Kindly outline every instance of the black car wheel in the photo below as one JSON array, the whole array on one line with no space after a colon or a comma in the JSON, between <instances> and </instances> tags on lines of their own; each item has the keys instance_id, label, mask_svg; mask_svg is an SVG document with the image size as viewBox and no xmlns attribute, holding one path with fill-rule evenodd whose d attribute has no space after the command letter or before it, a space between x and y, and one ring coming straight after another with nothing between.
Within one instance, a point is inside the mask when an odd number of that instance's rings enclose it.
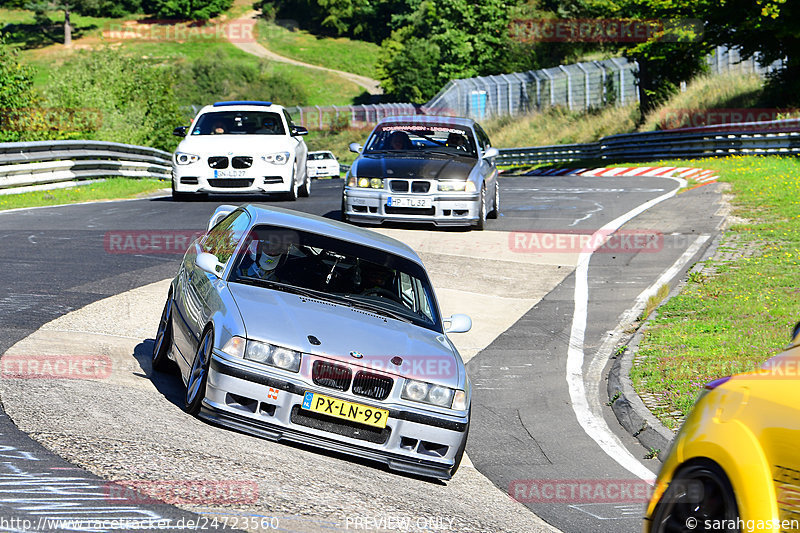
<instances>
[{"instance_id":1,"label":"black car wheel","mask_svg":"<svg viewBox=\"0 0 800 533\"><path fill-rule=\"evenodd\" d=\"M484 184L481 190L480 194L479 207L479 216L475 226L477 230L484 230L486 225L487 216L486 205L486 189Z\"/></svg>"},{"instance_id":2,"label":"black car wheel","mask_svg":"<svg viewBox=\"0 0 800 533\"><path fill-rule=\"evenodd\" d=\"M296 201L298 198L298 186L296 182L297 176L297 167L295 163L293 170L289 191L286 194L285 198L290 201Z\"/></svg>"},{"instance_id":3,"label":"black car wheel","mask_svg":"<svg viewBox=\"0 0 800 533\"><path fill-rule=\"evenodd\" d=\"M495 191L492 211L488 214L488 218L493 219L497 219L499 216L500 200L499 187L499 183L495 183Z\"/></svg>"},{"instance_id":4,"label":"black car wheel","mask_svg":"<svg viewBox=\"0 0 800 533\"><path fill-rule=\"evenodd\" d=\"M681 467L676 473L654 511L651 523L650 533L673 533L689 531L706 531L705 523L724 524L736 524L739 513L733 489L724 471L716 464L709 462L698 462ZM719 530L731 533L738 533L739 528Z\"/></svg>"},{"instance_id":5,"label":"black car wheel","mask_svg":"<svg viewBox=\"0 0 800 533\"><path fill-rule=\"evenodd\" d=\"M306 169L304 181L303 185L299 189L298 193L300 197L309 197L311 190L311 179L308 175L308 170Z\"/></svg>"},{"instance_id":6,"label":"black car wheel","mask_svg":"<svg viewBox=\"0 0 800 533\"><path fill-rule=\"evenodd\" d=\"M167 299L161 316L154 344L152 359L152 366L154 370L161 371L166 371L169 367L169 361L168 354L171 348L172 342L172 320L171 316L172 306L172 295L170 294Z\"/></svg>"},{"instance_id":7,"label":"black car wheel","mask_svg":"<svg viewBox=\"0 0 800 533\"><path fill-rule=\"evenodd\" d=\"M208 329L204 334L197 350L188 379L186 388L185 411L190 414L195 415L199 412L203 400L205 396L209 365L212 353L213 345L213 330Z\"/></svg>"}]
</instances>

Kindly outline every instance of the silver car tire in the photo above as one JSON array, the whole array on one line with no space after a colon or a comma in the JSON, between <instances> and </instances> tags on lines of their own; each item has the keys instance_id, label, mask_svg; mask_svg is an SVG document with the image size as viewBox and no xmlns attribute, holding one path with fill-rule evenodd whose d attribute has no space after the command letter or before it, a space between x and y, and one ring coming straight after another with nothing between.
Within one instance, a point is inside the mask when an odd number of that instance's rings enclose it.
<instances>
[{"instance_id":1,"label":"silver car tire","mask_svg":"<svg viewBox=\"0 0 800 533\"><path fill-rule=\"evenodd\" d=\"M199 413L203 400L205 396L209 365L213 349L213 329L207 329L204 333L196 353L188 378L186 388L186 395L184 408L186 412L192 415Z\"/></svg>"}]
</instances>

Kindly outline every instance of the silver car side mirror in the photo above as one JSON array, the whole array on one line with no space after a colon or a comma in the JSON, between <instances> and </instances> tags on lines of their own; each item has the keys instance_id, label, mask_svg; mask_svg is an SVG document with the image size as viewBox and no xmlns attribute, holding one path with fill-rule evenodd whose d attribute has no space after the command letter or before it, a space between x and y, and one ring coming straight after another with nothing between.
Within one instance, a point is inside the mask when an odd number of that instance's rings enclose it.
<instances>
[{"instance_id":1,"label":"silver car side mirror","mask_svg":"<svg viewBox=\"0 0 800 533\"><path fill-rule=\"evenodd\" d=\"M349 144L349 150L352 152L356 153L360 153L363 147L359 144L354 142Z\"/></svg>"},{"instance_id":2,"label":"silver car side mirror","mask_svg":"<svg viewBox=\"0 0 800 533\"><path fill-rule=\"evenodd\" d=\"M467 314L453 314L451 317L444 318L445 326L445 333L461 333L468 332L472 326L472 320Z\"/></svg>"},{"instance_id":3,"label":"silver car side mirror","mask_svg":"<svg viewBox=\"0 0 800 533\"><path fill-rule=\"evenodd\" d=\"M221 271L223 266L214 255L206 252L201 252L197 257L195 261L198 268L219 278L221 275Z\"/></svg>"},{"instance_id":4,"label":"silver car side mirror","mask_svg":"<svg viewBox=\"0 0 800 533\"><path fill-rule=\"evenodd\" d=\"M484 153L483 155L484 159L489 159L497 157L499 155L499 151L498 149L493 147L489 147Z\"/></svg>"},{"instance_id":5,"label":"silver car side mirror","mask_svg":"<svg viewBox=\"0 0 800 533\"><path fill-rule=\"evenodd\" d=\"M229 205L222 205L217 207L213 214L209 220L207 228L207 231L209 231L217 224L236 209L237 209L237 206Z\"/></svg>"}]
</instances>

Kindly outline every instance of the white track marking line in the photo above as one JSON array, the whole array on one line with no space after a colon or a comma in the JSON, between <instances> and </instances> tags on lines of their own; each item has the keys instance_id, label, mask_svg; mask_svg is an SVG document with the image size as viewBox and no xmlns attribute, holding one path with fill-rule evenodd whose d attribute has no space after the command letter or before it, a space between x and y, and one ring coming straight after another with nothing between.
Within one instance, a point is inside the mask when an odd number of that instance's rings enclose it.
<instances>
[{"instance_id":1,"label":"white track marking line","mask_svg":"<svg viewBox=\"0 0 800 533\"><path fill-rule=\"evenodd\" d=\"M608 361L608 355L622 336L625 330L632 324L645 308L649 298L657 293L659 288L672 280L700 249L703 244L710 239L710 235L700 235L695 240L673 264L663 272L659 278L636 298L634 306L623 313L620 317L619 323L611 333L601 344L591 362L586 375L586 391L587 397L593 400L589 404L595 417L602 417L600 386L602 379L602 373Z\"/></svg>"},{"instance_id":2,"label":"white track marking line","mask_svg":"<svg viewBox=\"0 0 800 533\"><path fill-rule=\"evenodd\" d=\"M655 479L655 474L630 453L608 426L603 418L594 415L589 405L584 382L583 366L585 357L583 349L588 311L588 269L593 250L580 253L575 275L574 308L566 368L566 379L568 386L573 410L581 427L600 447L607 454L624 468L641 479L649 481ZM637 207L606 224L592 235L590 242L602 243L614 232L627 222L653 206L675 195L679 189L686 186L686 181L679 178L669 177L679 184L676 188Z\"/></svg>"}]
</instances>

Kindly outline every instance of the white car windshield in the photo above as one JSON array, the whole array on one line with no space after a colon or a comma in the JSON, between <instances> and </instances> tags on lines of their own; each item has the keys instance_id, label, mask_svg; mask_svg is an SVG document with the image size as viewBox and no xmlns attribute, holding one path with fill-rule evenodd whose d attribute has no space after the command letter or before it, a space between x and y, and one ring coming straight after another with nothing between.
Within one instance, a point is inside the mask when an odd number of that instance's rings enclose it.
<instances>
[{"instance_id":1,"label":"white car windshield","mask_svg":"<svg viewBox=\"0 0 800 533\"><path fill-rule=\"evenodd\" d=\"M229 111L217 111L205 113L198 118L191 132L192 136L203 135L239 134L254 135L282 135L286 134L280 115L276 112L260 111Z\"/></svg>"},{"instance_id":2,"label":"white car windshield","mask_svg":"<svg viewBox=\"0 0 800 533\"><path fill-rule=\"evenodd\" d=\"M470 130L461 126L444 124L386 123L376 127L367 143L364 152L410 152L418 154L424 152L442 152L447 154L477 157L473 136Z\"/></svg>"},{"instance_id":3,"label":"white car windshield","mask_svg":"<svg viewBox=\"0 0 800 533\"><path fill-rule=\"evenodd\" d=\"M383 251L327 236L280 227L261 225L252 229L246 237L231 274L229 281L256 285L291 292L308 292L313 297L333 300L343 304L357 307L440 332L442 328L437 312L432 289L424 268L408 259Z\"/></svg>"}]
</instances>

